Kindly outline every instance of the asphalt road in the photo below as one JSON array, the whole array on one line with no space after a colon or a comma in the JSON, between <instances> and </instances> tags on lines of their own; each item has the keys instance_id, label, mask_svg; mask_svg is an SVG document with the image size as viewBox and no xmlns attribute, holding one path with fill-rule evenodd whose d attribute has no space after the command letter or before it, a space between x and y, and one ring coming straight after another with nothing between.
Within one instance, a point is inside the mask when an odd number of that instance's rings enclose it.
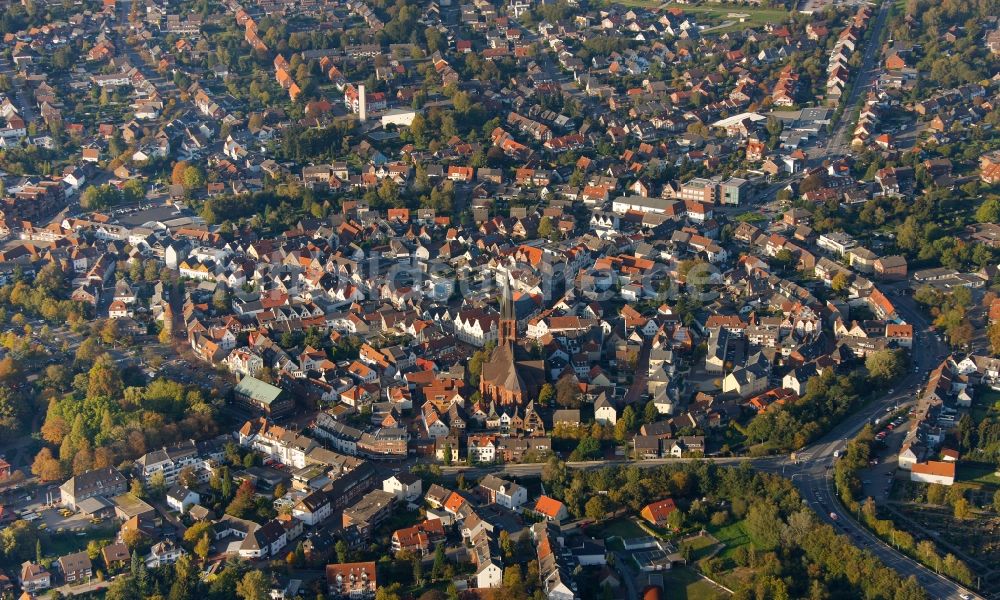
<instances>
[{"instance_id":1,"label":"asphalt road","mask_svg":"<svg viewBox=\"0 0 1000 600\"><path fill-rule=\"evenodd\" d=\"M935 573L883 542L848 514L835 493L832 476L835 452L844 449L848 440L854 437L865 425L895 409L913 403L929 372L948 355L948 348L928 331L929 323L909 296L896 296L894 292L905 287L905 283L884 286L904 320L914 326L915 336L912 352L912 366L920 368L917 373L912 369L892 388L892 392L871 402L860 411L846 419L819 440L796 454L796 462L785 456L759 458L737 457L694 459L664 459L633 461L629 463L644 468L694 460L709 460L722 464L737 464L748 460L757 470L781 474L791 479L803 498L820 517L850 537L856 545L871 552L905 578L913 575L934 599L960 600L965 593L974 598L981 598L956 583ZM443 467L443 472L447 477L463 473L468 477L479 477L492 472L515 477L540 475L544 464L511 464L494 467ZM570 469L594 469L626 462L604 460L566 463Z\"/></svg>"},{"instance_id":2,"label":"asphalt road","mask_svg":"<svg viewBox=\"0 0 1000 600\"><path fill-rule=\"evenodd\" d=\"M919 374L910 371L904 379L896 385L894 393L874 401L863 410L849 418L817 442L797 454L800 464L785 464L781 473L790 478L804 499L822 519L832 524L850 537L856 545L871 552L906 579L913 575L932 598L960 600L963 594L980 598L958 584L937 574L888 545L866 529L843 506L836 494L833 482L833 455L835 451L843 450L848 440L875 418L884 415L895 406L902 406L914 400L914 386L923 383L927 373L947 356L948 349L926 330L930 323L916 310L911 298L902 296L891 297L902 317L914 326L915 336L912 352L913 363L921 368Z\"/></svg>"},{"instance_id":3,"label":"asphalt road","mask_svg":"<svg viewBox=\"0 0 1000 600\"><path fill-rule=\"evenodd\" d=\"M855 76L854 84L848 96L844 101L844 110L843 115L829 139L825 151L820 153L819 158L843 154L849 150L851 137L855 123L851 117L854 109L860 99L863 99L862 92L866 94L872 87L879 73L880 41L882 31L886 24L892 4L892 0L883 0L874 18L874 22L871 27L871 34L863 51L862 63Z\"/></svg>"}]
</instances>

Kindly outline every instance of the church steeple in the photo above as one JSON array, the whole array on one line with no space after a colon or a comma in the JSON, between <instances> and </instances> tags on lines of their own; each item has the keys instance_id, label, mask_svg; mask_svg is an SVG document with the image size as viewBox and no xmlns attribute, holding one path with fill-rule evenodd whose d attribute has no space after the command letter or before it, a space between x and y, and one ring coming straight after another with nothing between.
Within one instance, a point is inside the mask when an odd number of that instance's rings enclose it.
<instances>
[{"instance_id":1,"label":"church steeple","mask_svg":"<svg viewBox=\"0 0 1000 600\"><path fill-rule=\"evenodd\" d=\"M500 306L500 316L498 332L498 346L502 346L508 343L515 343L517 336L517 323L513 300L508 279L504 276Z\"/></svg>"}]
</instances>

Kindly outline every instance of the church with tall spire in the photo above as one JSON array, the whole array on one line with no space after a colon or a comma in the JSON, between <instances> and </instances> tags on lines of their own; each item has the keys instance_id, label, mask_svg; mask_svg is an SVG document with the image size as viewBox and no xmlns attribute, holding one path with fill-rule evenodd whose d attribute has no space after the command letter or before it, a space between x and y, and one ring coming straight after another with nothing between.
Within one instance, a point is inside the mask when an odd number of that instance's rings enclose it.
<instances>
[{"instance_id":1,"label":"church with tall spire","mask_svg":"<svg viewBox=\"0 0 1000 600\"><path fill-rule=\"evenodd\" d=\"M545 360L530 359L527 352L518 342L517 319L513 296L508 281L505 277L500 300L500 317L498 327L498 343L488 360L482 366L479 389L482 398L488 402L495 402L500 405L522 405L536 399L545 380Z\"/></svg>"}]
</instances>

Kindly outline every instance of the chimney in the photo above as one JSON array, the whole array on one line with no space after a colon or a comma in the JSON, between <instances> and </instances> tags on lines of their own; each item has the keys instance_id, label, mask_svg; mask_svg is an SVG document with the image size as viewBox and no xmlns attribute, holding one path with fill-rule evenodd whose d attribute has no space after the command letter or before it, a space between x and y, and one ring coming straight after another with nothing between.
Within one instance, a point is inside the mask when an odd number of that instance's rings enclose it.
<instances>
[{"instance_id":1,"label":"chimney","mask_svg":"<svg viewBox=\"0 0 1000 600\"><path fill-rule=\"evenodd\" d=\"M366 88L364 84L358 85L358 92L359 120L362 122L366 122L367 118L367 107Z\"/></svg>"}]
</instances>

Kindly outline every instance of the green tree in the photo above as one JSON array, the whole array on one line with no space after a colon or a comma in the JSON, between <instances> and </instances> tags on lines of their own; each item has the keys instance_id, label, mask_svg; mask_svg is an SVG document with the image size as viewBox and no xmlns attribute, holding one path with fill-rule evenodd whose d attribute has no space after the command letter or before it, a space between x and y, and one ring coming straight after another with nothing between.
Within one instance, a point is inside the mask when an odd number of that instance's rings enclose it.
<instances>
[{"instance_id":1,"label":"green tree","mask_svg":"<svg viewBox=\"0 0 1000 600\"><path fill-rule=\"evenodd\" d=\"M167 486L164 474L160 471L159 471L150 476L148 484L150 494L156 498L162 498L166 492Z\"/></svg>"},{"instance_id":2,"label":"green tree","mask_svg":"<svg viewBox=\"0 0 1000 600\"><path fill-rule=\"evenodd\" d=\"M432 578L436 580L441 578L444 574L445 568L447 564L447 559L443 543L439 542L435 548L433 565L432 570Z\"/></svg>"},{"instance_id":3,"label":"green tree","mask_svg":"<svg viewBox=\"0 0 1000 600\"><path fill-rule=\"evenodd\" d=\"M601 458L601 446L600 441L590 436L586 436L580 440L577 446L570 455L570 460L575 461L595 460Z\"/></svg>"},{"instance_id":4,"label":"green tree","mask_svg":"<svg viewBox=\"0 0 1000 600\"><path fill-rule=\"evenodd\" d=\"M201 188L205 185L205 174L201 167L194 165L188 165L183 171L181 184L189 191Z\"/></svg>"},{"instance_id":5,"label":"green tree","mask_svg":"<svg viewBox=\"0 0 1000 600\"><path fill-rule=\"evenodd\" d=\"M675 531L679 531L684 528L685 522L685 514L680 508L676 508L667 516L667 524Z\"/></svg>"},{"instance_id":6,"label":"green tree","mask_svg":"<svg viewBox=\"0 0 1000 600\"><path fill-rule=\"evenodd\" d=\"M931 504L940 505L944 502L947 489L939 484L929 484L927 491L927 501Z\"/></svg>"},{"instance_id":7,"label":"green tree","mask_svg":"<svg viewBox=\"0 0 1000 600\"><path fill-rule=\"evenodd\" d=\"M968 501L963 497L956 500L953 505L953 513L956 518L962 520L970 518L971 514L971 509Z\"/></svg>"},{"instance_id":8,"label":"green tree","mask_svg":"<svg viewBox=\"0 0 1000 600\"><path fill-rule=\"evenodd\" d=\"M412 570L414 582L418 585L422 584L423 580L423 571L422 558L419 556L414 556L412 560Z\"/></svg>"},{"instance_id":9,"label":"green tree","mask_svg":"<svg viewBox=\"0 0 1000 600\"><path fill-rule=\"evenodd\" d=\"M537 229L537 233L540 238L544 238L548 239L553 233L554 229L551 219L547 216L543 216L539 221Z\"/></svg>"},{"instance_id":10,"label":"green tree","mask_svg":"<svg viewBox=\"0 0 1000 600\"><path fill-rule=\"evenodd\" d=\"M656 422L661 414L659 412L654 401L648 401L644 409L643 422L647 424Z\"/></svg>"},{"instance_id":11,"label":"green tree","mask_svg":"<svg viewBox=\"0 0 1000 600\"><path fill-rule=\"evenodd\" d=\"M538 398L538 403L543 406L549 406L552 402L555 396L555 390L551 383L545 383L540 390Z\"/></svg>"},{"instance_id":12,"label":"green tree","mask_svg":"<svg viewBox=\"0 0 1000 600\"><path fill-rule=\"evenodd\" d=\"M975 214L976 220L981 223L996 223L1000 222L1000 197L996 196L989 197L980 205Z\"/></svg>"},{"instance_id":13,"label":"green tree","mask_svg":"<svg viewBox=\"0 0 1000 600\"><path fill-rule=\"evenodd\" d=\"M254 569L246 573L239 582L236 587L236 594L243 600L269 600L270 596L270 582L268 578L262 571Z\"/></svg>"},{"instance_id":14,"label":"green tree","mask_svg":"<svg viewBox=\"0 0 1000 600\"><path fill-rule=\"evenodd\" d=\"M865 366L871 379L879 385L884 385L890 383L901 375L904 369L904 360L901 352L887 349L877 351L868 355L865 360Z\"/></svg>"},{"instance_id":15,"label":"green tree","mask_svg":"<svg viewBox=\"0 0 1000 600\"><path fill-rule=\"evenodd\" d=\"M584 515L588 518L597 521L603 520L606 517L610 507L608 499L605 495L595 495L586 502Z\"/></svg>"},{"instance_id":16,"label":"green tree","mask_svg":"<svg viewBox=\"0 0 1000 600\"><path fill-rule=\"evenodd\" d=\"M18 519L4 529L0 531L0 554L6 557L7 562L16 564L33 558L38 538L34 527L28 522Z\"/></svg>"},{"instance_id":17,"label":"green tree","mask_svg":"<svg viewBox=\"0 0 1000 600\"><path fill-rule=\"evenodd\" d=\"M751 507L746 519L746 527L755 547L761 550L767 551L775 549L778 545L781 525L777 507L771 503L761 502L756 502Z\"/></svg>"}]
</instances>

